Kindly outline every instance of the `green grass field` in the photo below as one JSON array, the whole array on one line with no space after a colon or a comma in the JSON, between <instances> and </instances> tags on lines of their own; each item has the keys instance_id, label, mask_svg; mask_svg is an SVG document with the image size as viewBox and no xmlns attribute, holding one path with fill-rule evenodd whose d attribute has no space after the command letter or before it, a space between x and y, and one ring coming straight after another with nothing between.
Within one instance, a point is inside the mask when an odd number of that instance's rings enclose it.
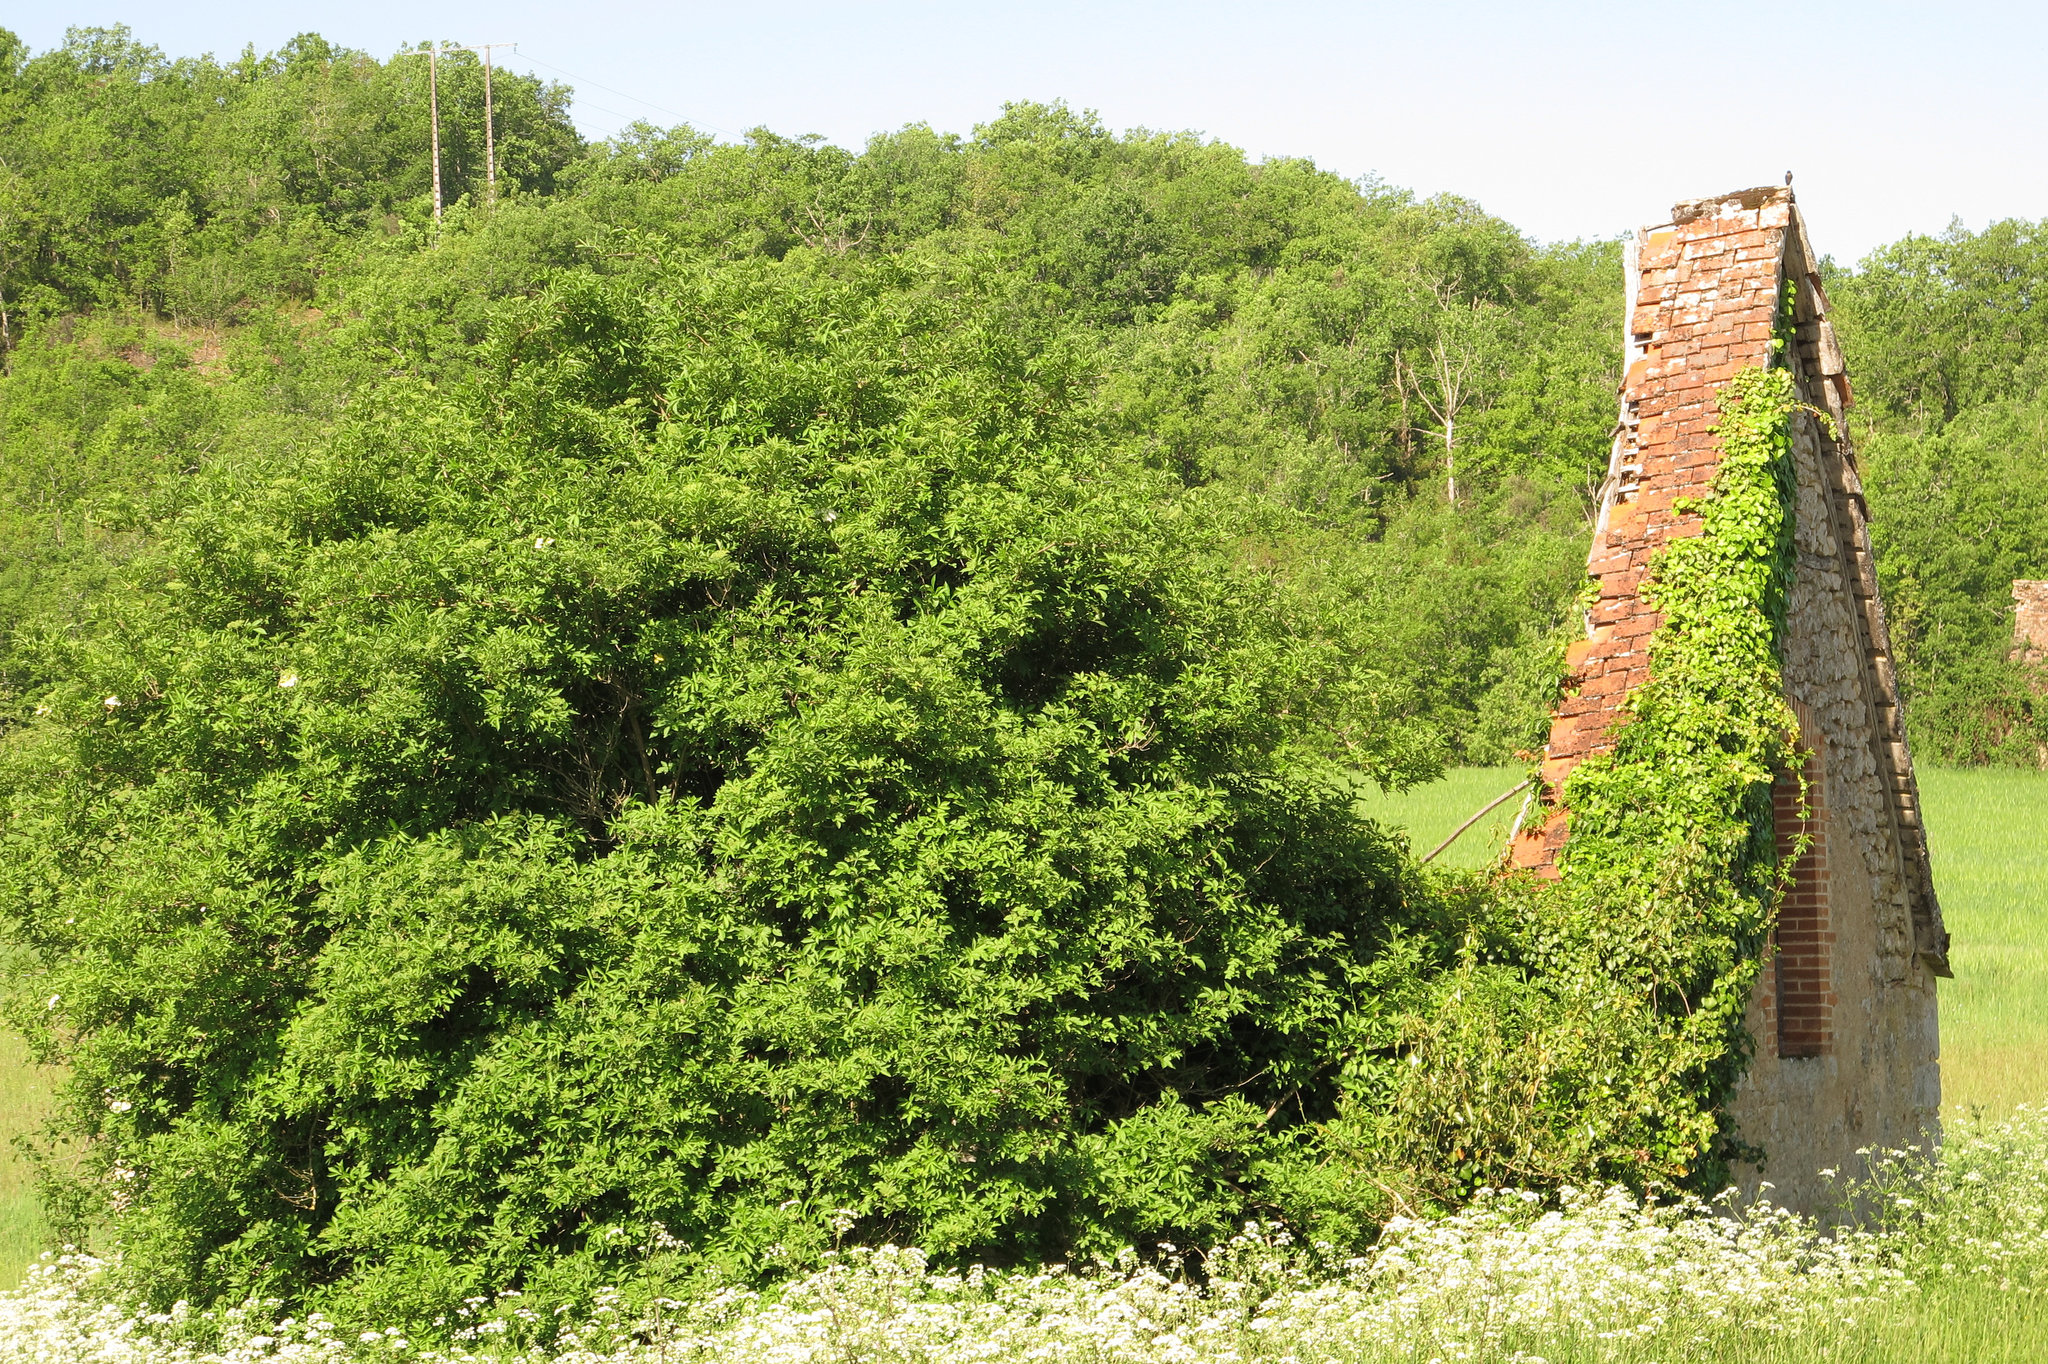
<instances>
[{"instance_id":1,"label":"green grass field","mask_svg":"<svg viewBox=\"0 0 2048 1364\"><path fill-rule=\"evenodd\" d=\"M17 1155L15 1139L38 1128L50 1103L54 1077L51 1071L34 1065L22 1040L0 1027L0 1285L14 1285L26 1267L45 1246L45 1227L27 1164Z\"/></svg>"},{"instance_id":2,"label":"green grass field","mask_svg":"<svg viewBox=\"0 0 2048 1364\"><path fill-rule=\"evenodd\" d=\"M1380 793L1362 802L1367 813L1384 825L1406 831L1414 854L1423 857L1470 816L1529 775L1527 766L1452 768L1442 780L1397 795ZM1435 860L1445 866L1476 868L1498 860L1505 850L1506 839L1526 793L1521 793L1502 803L1464 833Z\"/></svg>"},{"instance_id":3,"label":"green grass field","mask_svg":"<svg viewBox=\"0 0 2048 1364\"><path fill-rule=\"evenodd\" d=\"M1919 773L1939 893L1952 937L1955 978L1939 987L1945 1101L2002 1113L2019 1103L2048 1103L2048 772L1930 769Z\"/></svg>"}]
</instances>

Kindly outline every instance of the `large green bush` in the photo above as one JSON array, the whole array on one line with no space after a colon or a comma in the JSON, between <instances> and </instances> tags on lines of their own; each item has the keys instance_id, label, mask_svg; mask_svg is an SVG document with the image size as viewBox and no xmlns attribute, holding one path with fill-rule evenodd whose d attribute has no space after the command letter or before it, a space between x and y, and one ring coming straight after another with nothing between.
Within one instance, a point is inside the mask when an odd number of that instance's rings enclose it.
<instances>
[{"instance_id":1,"label":"large green bush","mask_svg":"<svg viewBox=\"0 0 2048 1364\"><path fill-rule=\"evenodd\" d=\"M17 937L40 953L27 993L73 1068L90 1212L111 1213L146 1285L201 1296L319 1284L427 1306L507 1281L583 1282L658 1221L711 1261L749 1272L818 1246L841 1208L870 1236L993 1258L1072 1255L1137 1239L1214 1236L1317 1160L1312 1125L1334 1112L1346 1060L1389 1054L1441 935L1395 844L1355 816L1330 759L1398 780L1429 760L1356 650L1270 578L1233 563L1228 515L1106 448L1074 406L1088 355L1063 340L1036 346L974 284L788 262L563 282L503 320L485 377L452 393L388 384L316 449L221 461L86 634L45 638L58 686L15 744L0 889Z\"/></svg>"}]
</instances>

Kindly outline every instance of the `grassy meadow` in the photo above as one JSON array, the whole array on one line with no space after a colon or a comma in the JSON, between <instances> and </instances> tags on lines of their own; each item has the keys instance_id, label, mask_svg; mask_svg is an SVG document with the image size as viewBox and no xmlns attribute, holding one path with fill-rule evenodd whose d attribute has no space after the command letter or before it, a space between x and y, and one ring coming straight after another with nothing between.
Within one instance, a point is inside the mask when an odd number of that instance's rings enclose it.
<instances>
[{"instance_id":1,"label":"grassy meadow","mask_svg":"<svg viewBox=\"0 0 2048 1364\"><path fill-rule=\"evenodd\" d=\"M1945 1102L2000 1114L2019 1104L2048 1102L2048 773L2001 769L1927 769L1920 774L1938 889L1953 942L1954 980L1942 983L1940 999Z\"/></svg>"},{"instance_id":2,"label":"grassy meadow","mask_svg":"<svg viewBox=\"0 0 2048 1364\"><path fill-rule=\"evenodd\" d=\"M51 1098L54 1076L50 1070L35 1065L20 1038L0 1027L0 1285L10 1285L19 1280L24 1268L45 1246L45 1227L28 1166L16 1150L16 1140L32 1132L40 1123Z\"/></svg>"},{"instance_id":3,"label":"grassy meadow","mask_svg":"<svg viewBox=\"0 0 2048 1364\"><path fill-rule=\"evenodd\" d=\"M1377 793L1362 802L1367 813L1383 825L1404 830L1415 855L1426 855L1477 811L1530 775L1527 765L1453 768L1439 781L1401 793ZM1440 854L1436 861L1445 866L1475 868L1500 859L1505 849L1506 840L1526 793L1519 793L1490 811Z\"/></svg>"}]
</instances>

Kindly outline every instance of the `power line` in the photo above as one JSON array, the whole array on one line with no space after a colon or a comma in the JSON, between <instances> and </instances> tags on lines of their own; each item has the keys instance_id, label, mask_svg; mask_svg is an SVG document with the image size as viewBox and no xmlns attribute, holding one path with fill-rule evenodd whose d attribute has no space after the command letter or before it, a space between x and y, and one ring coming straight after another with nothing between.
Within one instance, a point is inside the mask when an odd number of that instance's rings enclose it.
<instances>
[{"instance_id":1,"label":"power line","mask_svg":"<svg viewBox=\"0 0 2048 1364\"><path fill-rule=\"evenodd\" d=\"M620 127L635 122L644 122L644 116L632 115L578 98L576 106L579 111L593 111L605 114L620 121Z\"/></svg>"},{"instance_id":2,"label":"power line","mask_svg":"<svg viewBox=\"0 0 2048 1364\"><path fill-rule=\"evenodd\" d=\"M515 45L515 51L524 59L567 77L580 87L587 85L644 105L648 108L691 125L731 136L739 136L731 130L705 122L698 122L683 114L632 94L589 79L526 53ZM603 112L611 113L616 117L629 117L614 110L604 109L600 106L588 105Z\"/></svg>"},{"instance_id":3,"label":"power line","mask_svg":"<svg viewBox=\"0 0 2048 1364\"><path fill-rule=\"evenodd\" d=\"M503 42L471 45L445 45L437 39L430 48L403 50L397 56L427 56L429 67L430 138L432 162L433 216L437 231L443 215L443 189L438 107L438 61L443 52L468 51L482 54L485 84L486 176L489 201L496 203L494 106L491 87L492 69L491 50L507 46L530 63L541 65L580 83L613 93L689 124L688 117L641 98L585 78L520 51L519 44ZM594 110L624 121L613 134L640 118L587 101L579 101L580 107ZM733 136L730 130L706 123L690 125Z\"/></svg>"}]
</instances>

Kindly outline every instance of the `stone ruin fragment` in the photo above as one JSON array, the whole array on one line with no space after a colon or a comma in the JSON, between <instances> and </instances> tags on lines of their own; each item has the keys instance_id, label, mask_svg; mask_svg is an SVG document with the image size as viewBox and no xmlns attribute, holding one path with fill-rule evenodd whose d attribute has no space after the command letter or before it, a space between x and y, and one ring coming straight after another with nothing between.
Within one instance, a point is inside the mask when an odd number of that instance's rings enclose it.
<instances>
[{"instance_id":1,"label":"stone ruin fragment","mask_svg":"<svg viewBox=\"0 0 2048 1364\"><path fill-rule=\"evenodd\" d=\"M1839 439L1807 411L1794 417L1796 557L1783 650L1784 691L1799 722L1812 820L1801 823L1797 778L1787 773L1774 793L1781 848L1808 831L1813 840L1795 868L1747 1020L1756 1051L1729 1109L1739 1137L1764 1152L1759 1164L1739 1169L1749 1187L1768 1179L1778 1202L1818 1211L1829 1193L1821 1169L1855 1170L1858 1148L1903 1146L1937 1134L1940 1096L1935 978L1949 975L1947 935L1933 885L1919 799L1866 525L1868 515L1845 419L1852 395L1814 252L1790 188L1770 186L1678 204L1667 222L1638 231L1626 254L1627 314L1621 411L1587 569L1599 587L1583 639L1573 646L1541 773L1542 801L1512 842L1513 864L1553 876L1571 824L1558 792L1575 764L1608 746L1633 689L1648 677L1648 642L1658 616L1637 594L1650 558L1671 538L1696 532L1700 519L1681 500L1705 495L1718 466L1716 393L1736 372L1770 362L1775 318L1787 281L1796 285L1796 341L1788 360L1802 401L1832 416ZM2048 594L2034 599L2043 613L2034 647L2048 640Z\"/></svg>"},{"instance_id":2,"label":"stone ruin fragment","mask_svg":"<svg viewBox=\"0 0 2048 1364\"><path fill-rule=\"evenodd\" d=\"M2015 622L2010 660L2031 667L2041 667L2048 663L2048 580L2013 580L2012 587Z\"/></svg>"}]
</instances>

